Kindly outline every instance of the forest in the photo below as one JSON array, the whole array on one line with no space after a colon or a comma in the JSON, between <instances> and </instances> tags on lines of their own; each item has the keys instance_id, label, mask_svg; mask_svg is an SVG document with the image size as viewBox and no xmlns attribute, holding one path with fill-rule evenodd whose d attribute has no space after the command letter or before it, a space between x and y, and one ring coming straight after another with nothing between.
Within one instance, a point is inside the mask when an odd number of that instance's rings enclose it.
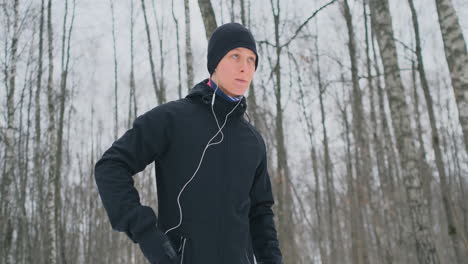
<instances>
[{"instance_id":1,"label":"forest","mask_svg":"<svg viewBox=\"0 0 468 264\"><path fill-rule=\"evenodd\" d=\"M206 68L207 42L216 27L228 22L238 22L250 29L256 40L259 57L258 69L247 93L247 118L261 133L267 145L268 168L275 199L274 216L284 264L349 264L468 263L468 0L254 0L0 0L0 263L68 263L148 263L138 247L125 234L113 230L98 193L94 177L94 166L106 149L129 129L136 118L158 105L185 97L193 85L210 76ZM133 177L142 202L158 212L154 163Z\"/></svg>"}]
</instances>

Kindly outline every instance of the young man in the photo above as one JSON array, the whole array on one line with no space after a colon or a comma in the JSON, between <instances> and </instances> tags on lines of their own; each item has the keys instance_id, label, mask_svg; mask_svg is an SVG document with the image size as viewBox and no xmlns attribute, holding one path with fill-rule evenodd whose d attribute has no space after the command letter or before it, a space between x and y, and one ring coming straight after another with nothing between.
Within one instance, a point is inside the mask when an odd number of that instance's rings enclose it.
<instances>
[{"instance_id":1,"label":"young man","mask_svg":"<svg viewBox=\"0 0 468 264\"><path fill-rule=\"evenodd\" d=\"M253 126L244 119L246 101L243 95L249 87L258 64L258 56L254 39L249 30L237 23L230 23L218 27L211 36L208 47L208 70L211 77L196 85L185 98L160 105L138 117L131 128L109 148L95 166L95 177L99 192L113 229L125 232L133 242L138 243L143 253L151 263L162 264L176 263L205 264L254 264L253 254L259 264L282 264L282 259L271 207L274 203L270 180L267 170L266 147L262 137ZM155 162L158 202L158 218L151 208L140 204L139 194L135 188L132 176L141 171L151 162Z\"/></svg>"}]
</instances>

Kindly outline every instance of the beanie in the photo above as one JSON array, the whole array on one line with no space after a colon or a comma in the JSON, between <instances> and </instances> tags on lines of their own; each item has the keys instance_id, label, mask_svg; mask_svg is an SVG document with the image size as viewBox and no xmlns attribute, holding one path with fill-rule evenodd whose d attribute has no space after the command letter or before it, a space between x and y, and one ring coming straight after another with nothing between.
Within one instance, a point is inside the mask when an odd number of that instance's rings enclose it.
<instances>
[{"instance_id":1,"label":"beanie","mask_svg":"<svg viewBox=\"0 0 468 264\"><path fill-rule=\"evenodd\" d=\"M235 48L241 47L249 49L256 54L255 66L255 70L257 67L259 58L257 52L256 48L256 44L253 36L249 30L242 25L238 23L228 23L222 25L215 29L210 38L208 45L207 60L207 64L208 72L212 75L215 69L222 58L231 50Z\"/></svg>"}]
</instances>

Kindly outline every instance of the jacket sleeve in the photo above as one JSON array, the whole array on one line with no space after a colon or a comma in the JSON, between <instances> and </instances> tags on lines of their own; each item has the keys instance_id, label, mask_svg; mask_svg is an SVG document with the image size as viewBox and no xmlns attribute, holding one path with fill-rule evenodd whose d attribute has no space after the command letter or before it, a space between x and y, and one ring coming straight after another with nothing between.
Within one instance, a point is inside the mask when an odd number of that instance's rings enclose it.
<instances>
[{"instance_id":1,"label":"jacket sleeve","mask_svg":"<svg viewBox=\"0 0 468 264\"><path fill-rule=\"evenodd\" d=\"M128 130L107 149L95 166L95 179L101 199L113 229L118 231L125 232L134 243L139 243L141 248L154 248L155 254L160 250L156 246L162 242L161 232L156 228L157 218L152 208L141 204L139 194L134 185L133 176L144 169L148 165L163 155L169 144L170 124L168 114L159 106L136 118L131 129ZM151 256L156 260L162 256Z\"/></svg>"},{"instance_id":2,"label":"jacket sleeve","mask_svg":"<svg viewBox=\"0 0 468 264\"><path fill-rule=\"evenodd\" d=\"M271 208L274 203L270 179L267 168L266 149L263 143L263 156L260 164L256 171L255 179L250 193L251 205L249 216L250 220L250 230L253 248L257 263L262 264L282 264L282 257L274 221L274 214Z\"/></svg>"}]
</instances>

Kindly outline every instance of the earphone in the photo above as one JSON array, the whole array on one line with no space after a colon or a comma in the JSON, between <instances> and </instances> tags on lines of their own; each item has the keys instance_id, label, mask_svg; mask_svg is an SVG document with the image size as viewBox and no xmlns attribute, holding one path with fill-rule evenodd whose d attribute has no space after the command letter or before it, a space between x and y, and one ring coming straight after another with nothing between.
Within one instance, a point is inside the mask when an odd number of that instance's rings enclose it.
<instances>
[{"instance_id":1,"label":"earphone","mask_svg":"<svg viewBox=\"0 0 468 264\"><path fill-rule=\"evenodd\" d=\"M175 226L165 231L165 234L177 228L182 224L182 220L183 216L180 201L180 197L182 193L188 185L194 178L200 168L202 162L207 149L211 146L219 144L223 141L224 137L222 130L226 124L228 116L236 109L242 100L240 100L226 116L224 122L222 126L220 126L218 120L214 111L214 105L216 94L216 90L217 92L219 84L218 85L213 93L211 104L211 109L217 125L218 130L215 134L207 143L204 149L197 167L192 176L184 185L181 189L177 197L177 201L179 209L179 223ZM221 134L221 139L217 142L211 143L217 137L220 132ZM184 245L185 247L185 240Z\"/></svg>"}]
</instances>

